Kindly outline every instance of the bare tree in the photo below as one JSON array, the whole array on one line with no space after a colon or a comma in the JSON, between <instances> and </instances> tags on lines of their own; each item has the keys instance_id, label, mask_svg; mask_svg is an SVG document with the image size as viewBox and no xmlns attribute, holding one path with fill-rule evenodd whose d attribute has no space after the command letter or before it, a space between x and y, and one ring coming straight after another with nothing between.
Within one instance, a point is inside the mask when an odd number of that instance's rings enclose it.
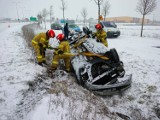
<instances>
[{"instance_id":1,"label":"bare tree","mask_svg":"<svg viewBox=\"0 0 160 120\"><path fill-rule=\"evenodd\" d=\"M81 12L81 14L83 18L84 25L85 25L87 14L88 16L87 9L85 8L83 8Z\"/></svg>"},{"instance_id":2,"label":"bare tree","mask_svg":"<svg viewBox=\"0 0 160 120\"><path fill-rule=\"evenodd\" d=\"M53 6L50 6L50 14L49 12L50 16L50 26L52 24L52 20L53 10Z\"/></svg>"},{"instance_id":3,"label":"bare tree","mask_svg":"<svg viewBox=\"0 0 160 120\"><path fill-rule=\"evenodd\" d=\"M38 20L38 24L39 28L41 23L42 25L42 18L43 20L42 15L42 13L40 12L37 16Z\"/></svg>"},{"instance_id":4,"label":"bare tree","mask_svg":"<svg viewBox=\"0 0 160 120\"><path fill-rule=\"evenodd\" d=\"M102 7L102 15L104 16L104 20L105 22L106 15L109 14L110 5L109 1L105 1L104 5Z\"/></svg>"},{"instance_id":5,"label":"bare tree","mask_svg":"<svg viewBox=\"0 0 160 120\"><path fill-rule=\"evenodd\" d=\"M141 35L140 34L141 38L143 34L143 27L144 23L145 15L147 15L151 13L155 10L156 6L156 2L157 4L156 0L139 0L138 4L137 5L137 10L141 15L142 13L143 18L142 16L142 20Z\"/></svg>"},{"instance_id":6,"label":"bare tree","mask_svg":"<svg viewBox=\"0 0 160 120\"><path fill-rule=\"evenodd\" d=\"M49 12L45 9L43 9L42 12L43 21L45 25L45 30L46 28L46 18L49 14Z\"/></svg>"},{"instance_id":7,"label":"bare tree","mask_svg":"<svg viewBox=\"0 0 160 120\"><path fill-rule=\"evenodd\" d=\"M101 16L100 11L100 7L103 2L103 0L94 0L98 7L98 24L100 21L100 14Z\"/></svg>"},{"instance_id":8,"label":"bare tree","mask_svg":"<svg viewBox=\"0 0 160 120\"><path fill-rule=\"evenodd\" d=\"M61 8L63 12L63 18L65 21L64 11L67 9L65 0L61 0L62 5Z\"/></svg>"}]
</instances>

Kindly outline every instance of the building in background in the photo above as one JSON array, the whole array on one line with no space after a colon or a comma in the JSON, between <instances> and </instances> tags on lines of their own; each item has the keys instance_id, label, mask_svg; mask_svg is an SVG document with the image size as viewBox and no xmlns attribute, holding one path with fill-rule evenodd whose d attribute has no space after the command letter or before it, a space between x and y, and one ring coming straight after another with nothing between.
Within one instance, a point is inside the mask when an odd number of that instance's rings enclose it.
<instances>
[{"instance_id":1,"label":"building in background","mask_svg":"<svg viewBox=\"0 0 160 120\"><path fill-rule=\"evenodd\" d=\"M125 16L121 16L123 17L113 17L107 18L104 20L111 21L112 21L120 23L141 23L142 22L142 18L131 17ZM144 23L148 23L151 21L149 19L145 19L144 22Z\"/></svg>"}]
</instances>

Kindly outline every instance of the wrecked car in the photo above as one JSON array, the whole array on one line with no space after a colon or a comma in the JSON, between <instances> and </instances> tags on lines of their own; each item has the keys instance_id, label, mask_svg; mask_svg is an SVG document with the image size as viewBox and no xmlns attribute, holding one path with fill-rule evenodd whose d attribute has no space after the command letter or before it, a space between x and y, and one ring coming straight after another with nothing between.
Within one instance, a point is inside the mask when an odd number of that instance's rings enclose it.
<instances>
[{"instance_id":1,"label":"wrecked car","mask_svg":"<svg viewBox=\"0 0 160 120\"><path fill-rule=\"evenodd\" d=\"M97 94L102 95L111 95L120 93L127 89L131 86L131 81L132 75L125 75L125 71L123 66L123 62L121 61L117 52L115 48L109 49L101 43L92 38L92 32L86 27L85 27L82 34L77 35L77 37L73 36L74 37L70 37L70 41L71 49L73 53L77 53L79 54L71 58L71 64L77 80L77 83L91 91Z\"/></svg>"}]
</instances>

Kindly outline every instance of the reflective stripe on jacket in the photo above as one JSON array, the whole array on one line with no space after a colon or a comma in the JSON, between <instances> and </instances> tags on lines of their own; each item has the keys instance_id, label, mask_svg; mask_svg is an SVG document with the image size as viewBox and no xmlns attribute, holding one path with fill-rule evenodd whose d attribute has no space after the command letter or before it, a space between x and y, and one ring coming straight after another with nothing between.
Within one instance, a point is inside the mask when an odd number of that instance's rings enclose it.
<instances>
[{"instance_id":1,"label":"reflective stripe on jacket","mask_svg":"<svg viewBox=\"0 0 160 120\"><path fill-rule=\"evenodd\" d=\"M101 44L102 42L107 48L108 46L107 37L107 33L102 29L103 30L99 30L95 33L94 33L98 40L100 40Z\"/></svg>"},{"instance_id":2,"label":"reflective stripe on jacket","mask_svg":"<svg viewBox=\"0 0 160 120\"><path fill-rule=\"evenodd\" d=\"M33 38L32 43L32 44L35 48L35 46L41 44L44 48L48 47L48 38L46 34L47 33L41 33L37 35Z\"/></svg>"},{"instance_id":3,"label":"reflective stripe on jacket","mask_svg":"<svg viewBox=\"0 0 160 120\"><path fill-rule=\"evenodd\" d=\"M95 37L96 36L98 40L102 41L102 38L103 40L107 38L107 33L103 30L99 30L95 33Z\"/></svg>"},{"instance_id":4,"label":"reflective stripe on jacket","mask_svg":"<svg viewBox=\"0 0 160 120\"><path fill-rule=\"evenodd\" d=\"M60 59L63 59L65 64L66 70L69 72L71 68L70 65L71 67L70 63L70 59L71 55L70 50L70 46L68 41L61 41L59 47L58 45L58 49L56 50L55 50L52 62L52 68L56 69L58 65ZM59 53L59 51L62 51L62 54Z\"/></svg>"},{"instance_id":5,"label":"reflective stripe on jacket","mask_svg":"<svg viewBox=\"0 0 160 120\"><path fill-rule=\"evenodd\" d=\"M54 53L57 54L58 54L59 49L60 50L64 52L65 53L70 53L70 46L68 41L64 41L60 42L60 46L59 44L57 51L56 49Z\"/></svg>"}]
</instances>

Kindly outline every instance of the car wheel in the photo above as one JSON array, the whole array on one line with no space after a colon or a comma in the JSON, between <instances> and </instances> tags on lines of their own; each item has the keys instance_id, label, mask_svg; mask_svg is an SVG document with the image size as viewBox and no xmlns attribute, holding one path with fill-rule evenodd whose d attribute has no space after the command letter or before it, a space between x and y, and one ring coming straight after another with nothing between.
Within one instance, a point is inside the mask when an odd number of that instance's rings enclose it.
<instances>
[{"instance_id":1,"label":"car wheel","mask_svg":"<svg viewBox=\"0 0 160 120\"><path fill-rule=\"evenodd\" d=\"M115 62L120 62L119 56L115 48L111 49L110 50L111 55L110 53L111 56L111 60L113 60Z\"/></svg>"}]
</instances>

